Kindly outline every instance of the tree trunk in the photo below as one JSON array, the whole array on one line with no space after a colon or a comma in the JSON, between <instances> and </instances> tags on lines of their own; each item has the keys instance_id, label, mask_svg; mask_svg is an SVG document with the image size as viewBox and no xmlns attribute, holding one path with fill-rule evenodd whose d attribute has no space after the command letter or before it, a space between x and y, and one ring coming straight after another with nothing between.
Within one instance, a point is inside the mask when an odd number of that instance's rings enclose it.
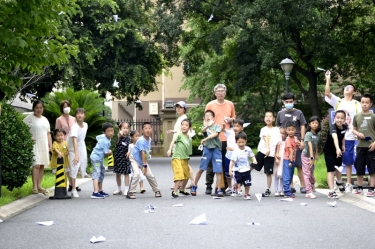
<instances>
[{"instance_id":1,"label":"tree trunk","mask_svg":"<svg viewBox=\"0 0 375 249\"><path fill-rule=\"evenodd\" d=\"M317 75L315 74L310 74L308 78L309 84L309 88L307 92L308 97L310 104L312 112L312 115L315 115L319 117L321 116L321 111L319 107L317 92Z\"/></svg>"}]
</instances>

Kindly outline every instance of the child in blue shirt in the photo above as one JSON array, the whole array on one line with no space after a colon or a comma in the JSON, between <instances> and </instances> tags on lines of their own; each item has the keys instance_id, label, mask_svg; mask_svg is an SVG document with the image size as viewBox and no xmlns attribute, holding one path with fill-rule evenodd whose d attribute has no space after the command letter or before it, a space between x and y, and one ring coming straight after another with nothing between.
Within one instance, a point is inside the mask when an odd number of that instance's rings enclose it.
<instances>
[{"instance_id":1,"label":"child in blue shirt","mask_svg":"<svg viewBox=\"0 0 375 249\"><path fill-rule=\"evenodd\" d=\"M93 199L102 199L109 196L106 192L104 192L102 186L104 178L105 168L103 164L104 157L113 153L110 149L111 143L111 138L113 137L114 133L113 125L110 123L104 123L102 126L103 134L96 137L97 141L98 141L91 154L90 157L93 167L92 175L94 191L91 197Z\"/></svg>"},{"instance_id":2,"label":"child in blue shirt","mask_svg":"<svg viewBox=\"0 0 375 249\"><path fill-rule=\"evenodd\" d=\"M129 158L132 166L133 174L131 180L129 192L126 196L129 199L136 199L135 194L137 185L139 180L140 174L140 169L144 175L155 193L155 197L162 197L160 192L155 178L151 171L147 161L150 155L151 149L151 143L152 125L148 122L144 122L142 126L142 135L137 141L133 149L132 150Z\"/></svg>"}]
</instances>

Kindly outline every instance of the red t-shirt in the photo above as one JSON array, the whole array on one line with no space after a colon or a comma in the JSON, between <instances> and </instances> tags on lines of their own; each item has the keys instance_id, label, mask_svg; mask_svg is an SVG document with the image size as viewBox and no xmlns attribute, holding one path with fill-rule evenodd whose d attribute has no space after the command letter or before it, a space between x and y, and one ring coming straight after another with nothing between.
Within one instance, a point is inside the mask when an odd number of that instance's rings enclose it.
<instances>
[{"instance_id":1,"label":"red t-shirt","mask_svg":"<svg viewBox=\"0 0 375 249\"><path fill-rule=\"evenodd\" d=\"M284 158L285 160L289 160L290 153L289 149L292 148L293 152L294 150L293 161L295 161L297 145L296 144L297 138L296 136L292 137L287 136L289 137L286 138L285 145Z\"/></svg>"}]
</instances>

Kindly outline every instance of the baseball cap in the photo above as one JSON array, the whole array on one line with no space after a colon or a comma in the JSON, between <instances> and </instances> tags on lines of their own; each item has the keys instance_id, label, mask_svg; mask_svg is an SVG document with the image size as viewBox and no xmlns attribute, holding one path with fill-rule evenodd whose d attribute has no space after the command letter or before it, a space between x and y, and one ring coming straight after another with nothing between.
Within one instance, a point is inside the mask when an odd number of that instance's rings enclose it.
<instances>
[{"instance_id":1,"label":"baseball cap","mask_svg":"<svg viewBox=\"0 0 375 249\"><path fill-rule=\"evenodd\" d=\"M186 109L186 103L184 101L180 101L176 103L175 106L179 105L181 107Z\"/></svg>"}]
</instances>

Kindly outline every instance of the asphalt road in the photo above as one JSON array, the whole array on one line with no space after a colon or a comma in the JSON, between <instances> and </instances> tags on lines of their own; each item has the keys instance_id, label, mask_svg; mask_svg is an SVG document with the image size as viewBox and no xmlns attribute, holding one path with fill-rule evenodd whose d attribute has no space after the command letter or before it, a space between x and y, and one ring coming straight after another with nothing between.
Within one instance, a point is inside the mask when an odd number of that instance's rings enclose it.
<instances>
[{"instance_id":1,"label":"asphalt road","mask_svg":"<svg viewBox=\"0 0 375 249\"><path fill-rule=\"evenodd\" d=\"M262 198L261 202L256 201L255 194L265 190L266 180L264 173L252 172L253 185L251 189L252 200L248 201L238 197L226 197L222 199L214 199L210 196L204 195L204 176L200 180L197 197L187 197L183 196L179 199L170 198L173 176L169 158L154 158L149 162L160 187L163 197L155 198L148 183L145 183L146 194L136 194L137 200L129 200L122 196L111 196L105 199L90 199L92 188L91 180L81 186L80 198L68 200L45 200L39 205L20 214L0 224L0 248L146 248L318 248L374 248L373 241L375 214L351 204L338 200L337 207L329 207L326 202L331 201L324 195L317 193L318 199L308 200L299 192L293 202L281 202L279 197ZM116 189L114 173L107 173L104 182L104 190L111 193ZM192 219L206 212L208 225L188 225ZM103 235L106 239L104 243L90 244L90 237ZM145 206L150 204L156 206L156 213L145 213ZM35 222L53 220L55 224L51 226L39 226ZM191 165L198 170L199 158L192 158ZM253 220L260 225L246 225ZM181 207L172 206L180 203L185 206ZM300 205L301 202L307 202L307 206Z\"/></svg>"}]
</instances>

